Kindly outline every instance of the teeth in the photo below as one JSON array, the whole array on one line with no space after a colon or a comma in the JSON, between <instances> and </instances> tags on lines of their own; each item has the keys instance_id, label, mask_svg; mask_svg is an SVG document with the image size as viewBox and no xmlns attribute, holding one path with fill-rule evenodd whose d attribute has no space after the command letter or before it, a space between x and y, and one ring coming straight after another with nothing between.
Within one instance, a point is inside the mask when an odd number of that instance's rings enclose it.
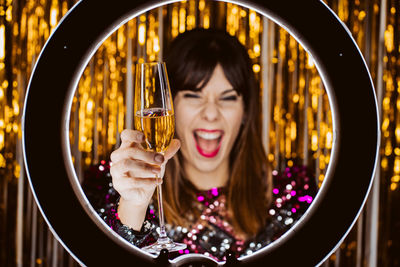
<instances>
[{"instance_id":1,"label":"teeth","mask_svg":"<svg viewBox=\"0 0 400 267\"><path fill-rule=\"evenodd\" d=\"M212 140L217 139L221 136L221 132L208 133L208 132L197 131L196 133L198 137L203 138L201 139Z\"/></svg>"}]
</instances>

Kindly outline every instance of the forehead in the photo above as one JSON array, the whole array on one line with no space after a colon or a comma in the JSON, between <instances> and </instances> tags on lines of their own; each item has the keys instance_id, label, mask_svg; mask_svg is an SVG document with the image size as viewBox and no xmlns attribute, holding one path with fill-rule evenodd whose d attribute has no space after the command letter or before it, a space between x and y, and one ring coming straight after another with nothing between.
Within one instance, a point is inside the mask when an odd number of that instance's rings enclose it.
<instances>
[{"instance_id":1,"label":"forehead","mask_svg":"<svg viewBox=\"0 0 400 267\"><path fill-rule=\"evenodd\" d=\"M222 93L229 89L233 89L232 85L228 80L225 75L222 67L219 63L215 68L207 84L203 87L201 91L206 93L211 92L218 93ZM198 85L201 86L201 84Z\"/></svg>"}]
</instances>

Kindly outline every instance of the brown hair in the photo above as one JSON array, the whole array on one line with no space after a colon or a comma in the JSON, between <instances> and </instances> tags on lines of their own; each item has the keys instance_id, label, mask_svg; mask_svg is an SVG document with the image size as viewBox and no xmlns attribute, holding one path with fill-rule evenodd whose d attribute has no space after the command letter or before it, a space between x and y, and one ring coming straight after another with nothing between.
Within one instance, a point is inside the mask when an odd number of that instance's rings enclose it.
<instances>
[{"instance_id":1,"label":"brown hair","mask_svg":"<svg viewBox=\"0 0 400 267\"><path fill-rule=\"evenodd\" d=\"M265 224L268 216L267 209L272 197L272 183L270 171L261 139L261 126L259 95L259 89L252 71L252 63L243 45L235 38L224 31L213 29L196 29L183 33L173 40L169 47L170 48L165 59L168 71L173 97L181 90L201 90L198 85L206 86L217 64L221 65L226 77L238 94L243 96L244 106L244 120L237 138L230 154L230 175L227 186L227 206L232 216L232 222L235 229L247 235L255 235ZM182 165L182 156L179 151L176 156L168 162L163 186L165 194L165 214L167 222L178 225L187 225L182 215L190 210L195 199L195 188L186 177Z\"/></svg>"}]
</instances>

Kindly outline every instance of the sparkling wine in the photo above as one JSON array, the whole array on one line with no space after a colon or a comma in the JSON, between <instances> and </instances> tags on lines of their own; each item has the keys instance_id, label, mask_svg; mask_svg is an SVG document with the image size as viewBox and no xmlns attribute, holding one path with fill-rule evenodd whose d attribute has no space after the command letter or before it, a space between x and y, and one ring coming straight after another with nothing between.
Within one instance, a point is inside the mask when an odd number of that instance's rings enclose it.
<instances>
[{"instance_id":1,"label":"sparkling wine","mask_svg":"<svg viewBox=\"0 0 400 267\"><path fill-rule=\"evenodd\" d=\"M135 114L134 121L135 129L143 132L145 136L145 140L142 144L145 149L151 151L162 152L166 150L170 143L174 135L174 129L175 121L174 114L170 111L160 108L151 108L139 111Z\"/></svg>"}]
</instances>

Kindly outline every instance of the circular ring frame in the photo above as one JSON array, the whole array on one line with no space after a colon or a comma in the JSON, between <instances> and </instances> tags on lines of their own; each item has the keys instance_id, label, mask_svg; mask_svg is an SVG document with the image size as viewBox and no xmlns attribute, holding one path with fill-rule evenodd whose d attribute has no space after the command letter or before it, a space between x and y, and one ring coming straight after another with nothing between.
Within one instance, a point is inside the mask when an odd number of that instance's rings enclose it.
<instances>
[{"instance_id":1,"label":"circular ring frame","mask_svg":"<svg viewBox=\"0 0 400 267\"><path fill-rule=\"evenodd\" d=\"M333 118L334 140L331 158L324 183L310 208L298 223L278 240L250 256L244 257L232 263L249 265L278 263L282 266L312 266L321 264L343 240L356 220L365 202L371 186L376 166L380 136L377 104L373 86L367 67L350 33L333 12L321 1L293 1L289 0L271 1L254 0L250 1L227 1L255 10L285 28L312 56L325 85L331 106ZM73 169L69 148L68 132L69 116L73 95L83 71L92 56L104 40L121 25L140 14L156 7L178 1L134 1L116 0L112 1L96 0L84 0L76 4L64 18L47 42L36 64L28 87L23 116L23 146L25 163L30 184L39 208L53 233L74 258L83 265L94 266L111 266L129 263L142 264L158 264L160 260L142 252L130 245L106 226L95 213L81 189ZM200 255L180 256L168 265L179 266L197 263L214 266L222 264Z\"/></svg>"}]
</instances>

